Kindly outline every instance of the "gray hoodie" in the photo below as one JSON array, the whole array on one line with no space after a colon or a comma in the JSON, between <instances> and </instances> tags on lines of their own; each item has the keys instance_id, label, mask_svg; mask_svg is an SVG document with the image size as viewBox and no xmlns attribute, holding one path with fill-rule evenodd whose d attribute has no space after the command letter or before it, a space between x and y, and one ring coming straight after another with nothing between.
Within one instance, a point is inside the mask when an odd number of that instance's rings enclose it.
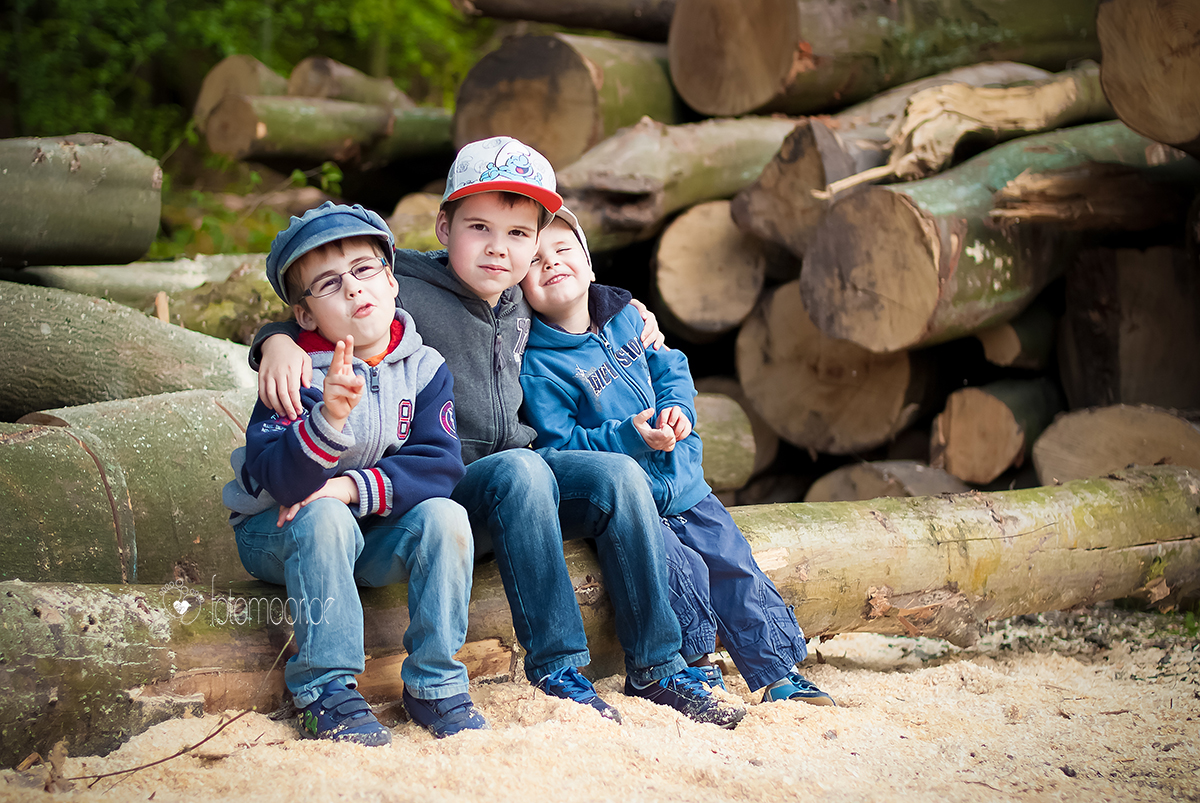
<instances>
[{"instance_id":1,"label":"gray hoodie","mask_svg":"<svg viewBox=\"0 0 1200 803\"><path fill-rule=\"evenodd\" d=\"M425 344L440 352L453 375L457 430L461 442L464 465L496 452L530 445L537 433L517 418L522 401L520 368L530 329L531 312L518 286L503 292L496 311L461 283L449 267L446 250L430 252L400 250L395 253L395 274L400 288L397 304L411 315ZM257 333L251 353L251 365L257 369L260 343L272 334L285 333L295 338L301 329L294 322L264 325Z\"/></svg>"}]
</instances>

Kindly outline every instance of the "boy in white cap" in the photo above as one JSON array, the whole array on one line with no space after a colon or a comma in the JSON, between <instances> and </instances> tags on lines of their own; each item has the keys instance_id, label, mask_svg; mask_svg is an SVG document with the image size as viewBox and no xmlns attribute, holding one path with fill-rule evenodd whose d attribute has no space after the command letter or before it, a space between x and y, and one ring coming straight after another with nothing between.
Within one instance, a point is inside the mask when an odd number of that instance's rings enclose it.
<instances>
[{"instance_id":1,"label":"boy in white cap","mask_svg":"<svg viewBox=\"0 0 1200 803\"><path fill-rule=\"evenodd\" d=\"M658 700L699 721L732 728L744 715L744 709L718 701L687 669L680 655L681 631L670 604L665 560L654 501L638 464L625 455L528 449L536 433L517 417L521 405L520 368L532 316L518 286L537 249L538 234L562 203L550 164L536 151L510 137L496 137L463 146L451 167L435 233L448 250L428 253L398 251L395 258L400 302L415 316L424 338L444 355L456 379L460 434L467 471L451 496L466 509L476 533L491 540L525 659L526 677L545 693L591 706L606 718L619 721L618 711L601 699L578 668L590 662L584 626L563 553L563 538L594 537L624 652L627 674L637 685L660 684L664 691ZM286 413L303 378L303 356L277 324L261 330L255 343L264 342L259 391L268 405Z\"/></svg>"},{"instance_id":2,"label":"boy in white cap","mask_svg":"<svg viewBox=\"0 0 1200 803\"><path fill-rule=\"evenodd\" d=\"M522 369L525 415L538 432L535 447L626 453L637 460L648 476L663 524L662 535L671 572L672 602L683 628L683 655L710 683L724 686L719 669L706 661L718 633L750 689L764 689L763 701L794 700L833 706L834 700L801 675L798 666L808 654L805 640L790 607L757 564L747 541L704 479L701 441L693 431L695 390L685 354L674 349L644 350L639 338L640 321L625 290L596 284L585 235L574 215L563 206L541 236L538 254L521 286L526 299L536 313ZM658 688L638 688L629 681L625 693L653 698Z\"/></svg>"},{"instance_id":3,"label":"boy in white cap","mask_svg":"<svg viewBox=\"0 0 1200 803\"><path fill-rule=\"evenodd\" d=\"M488 725L469 698L467 668L454 657L465 641L473 564L473 543L466 511L448 497L465 470L453 422L453 379L441 355L423 343L410 315L396 305L398 286L392 274L393 236L381 217L367 209L327 203L296 218L274 240L265 265L272 288L292 307L301 329L299 341L322 385L302 390L299 408L283 418L258 401L246 431L246 444L231 455L235 477L223 490L242 562L254 577L286 586L298 651L285 666L285 681L301 714L301 727L309 736L372 745L387 745L392 739L356 689L355 675L364 672L363 612L357 589L407 581L410 623L403 639L409 654L402 667L403 702L413 719L440 737Z\"/></svg>"}]
</instances>

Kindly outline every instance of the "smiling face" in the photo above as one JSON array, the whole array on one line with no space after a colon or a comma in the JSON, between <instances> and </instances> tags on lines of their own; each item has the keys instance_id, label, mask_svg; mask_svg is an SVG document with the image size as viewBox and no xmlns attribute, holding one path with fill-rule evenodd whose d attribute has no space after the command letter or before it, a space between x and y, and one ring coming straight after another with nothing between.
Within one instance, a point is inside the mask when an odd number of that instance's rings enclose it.
<instances>
[{"instance_id":1,"label":"smiling face","mask_svg":"<svg viewBox=\"0 0 1200 803\"><path fill-rule=\"evenodd\" d=\"M511 206L498 192L483 192L461 199L451 218L444 210L439 211L436 223L436 233L440 242L448 248L451 269L463 284L491 306L495 306L504 290L517 285L525 276L537 248L540 205L531 199L519 195Z\"/></svg>"},{"instance_id":2,"label":"smiling face","mask_svg":"<svg viewBox=\"0 0 1200 803\"><path fill-rule=\"evenodd\" d=\"M595 276L583 246L571 227L559 218L555 219L541 234L539 245L528 274L521 284L522 290L531 307L546 321L560 326L570 332L583 333L590 324L587 305L589 287Z\"/></svg>"},{"instance_id":3,"label":"smiling face","mask_svg":"<svg viewBox=\"0 0 1200 803\"><path fill-rule=\"evenodd\" d=\"M361 240L337 241L307 254L290 269L300 271L301 286L306 289L318 286L341 273L341 288L327 297L306 297L305 303L292 306L298 323L306 330L315 330L329 341L335 343L349 335L354 337L354 355L360 358L373 357L385 351L390 341L391 323L395 316L398 286L390 271L386 269L365 280L356 279L348 272L361 266L378 265L382 258L370 244Z\"/></svg>"}]
</instances>

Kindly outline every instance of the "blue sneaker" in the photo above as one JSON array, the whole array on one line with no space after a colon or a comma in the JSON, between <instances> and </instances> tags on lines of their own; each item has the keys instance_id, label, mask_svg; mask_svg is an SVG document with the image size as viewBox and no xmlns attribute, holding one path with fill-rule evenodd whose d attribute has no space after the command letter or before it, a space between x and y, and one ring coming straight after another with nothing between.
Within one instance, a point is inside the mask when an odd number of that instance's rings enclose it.
<instances>
[{"instance_id":1,"label":"blue sneaker","mask_svg":"<svg viewBox=\"0 0 1200 803\"><path fill-rule=\"evenodd\" d=\"M837 705L833 698L799 673L792 672L777 684L767 688L763 697L763 702L769 702L785 700L798 700L814 705L833 706Z\"/></svg>"},{"instance_id":2,"label":"blue sneaker","mask_svg":"<svg viewBox=\"0 0 1200 803\"><path fill-rule=\"evenodd\" d=\"M713 697L707 684L705 673L695 667L687 667L683 671L658 681L644 688L637 688L627 676L624 694L668 706L697 722L713 724L723 728L732 729L745 717L746 711L743 707L730 705Z\"/></svg>"},{"instance_id":3,"label":"blue sneaker","mask_svg":"<svg viewBox=\"0 0 1200 803\"><path fill-rule=\"evenodd\" d=\"M382 746L391 744L391 732L377 721L369 705L357 691L347 687L342 679L335 679L327 684L316 701L300 710L301 733L313 738L347 741L370 746Z\"/></svg>"},{"instance_id":4,"label":"blue sneaker","mask_svg":"<svg viewBox=\"0 0 1200 803\"><path fill-rule=\"evenodd\" d=\"M534 685L549 696L570 700L589 706L598 711L600 715L619 724L622 720L618 710L601 699L596 693L592 683L573 666L566 666L544 677Z\"/></svg>"},{"instance_id":5,"label":"blue sneaker","mask_svg":"<svg viewBox=\"0 0 1200 803\"><path fill-rule=\"evenodd\" d=\"M699 670L704 676L704 681L710 688L720 688L723 690L727 690L720 667L712 664L705 664L701 665L693 665L692 668Z\"/></svg>"},{"instance_id":6,"label":"blue sneaker","mask_svg":"<svg viewBox=\"0 0 1200 803\"><path fill-rule=\"evenodd\" d=\"M487 730L491 728L480 711L474 705L469 695L465 693L450 696L446 698L425 700L413 697L405 687L402 694L403 704L412 719L427 729L436 737L440 739L456 734L465 730Z\"/></svg>"}]
</instances>

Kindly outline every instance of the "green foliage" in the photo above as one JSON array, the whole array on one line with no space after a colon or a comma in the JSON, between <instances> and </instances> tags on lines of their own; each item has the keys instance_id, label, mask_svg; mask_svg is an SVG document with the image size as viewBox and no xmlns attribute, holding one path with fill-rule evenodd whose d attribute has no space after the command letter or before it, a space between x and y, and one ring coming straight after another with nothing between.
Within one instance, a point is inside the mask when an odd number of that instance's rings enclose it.
<instances>
[{"instance_id":1,"label":"green foliage","mask_svg":"<svg viewBox=\"0 0 1200 803\"><path fill-rule=\"evenodd\" d=\"M11 0L8 9L0 12L0 124L19 136L52 136L91 130L129 141L159 157L179 138L190 116L190 106L204 72L222 58L237 53L250 53L285 75L297 61L311 55L326 55L373 74L389 74L419 102L451 103L457 87L494 27L490 22L465 18L448 0Z\"/></svg>"}]
</instances>

